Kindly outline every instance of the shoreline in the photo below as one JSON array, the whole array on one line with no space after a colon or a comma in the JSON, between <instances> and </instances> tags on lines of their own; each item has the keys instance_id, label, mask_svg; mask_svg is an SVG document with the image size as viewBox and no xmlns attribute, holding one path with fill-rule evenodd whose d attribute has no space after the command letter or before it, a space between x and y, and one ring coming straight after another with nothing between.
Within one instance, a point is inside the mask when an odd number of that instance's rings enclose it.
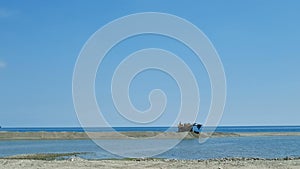
<instances>
[{"instance_id":1,"label":"shoreline","mask_svg":"<svg viewBox=\"0 0 300 169\"><path fill-rule=\"evenodd\" d=\"M150 138L161 139L180 139L182 138L187 139L191 139L200 138L197 134L186 132L118 132L120 133L114 132L87 132L89 133L81 132L12 132L0 131L0 140L72 140L95 139L132 139L137 138L144 139ZM300 136L300 132L248 132L240 133L242 132L232 133L224 133L216 132L211 135L212 138L223 137L247 137L270 136ZM203 133L199 135L204 138L211 133Z\"/></svg>"},{"instance_id":2,"label":"shoreline","mask_svg":"<svg viewBox=\"0 0 300 169\"><path fill-rule=\"evenodd\" d=\"M199 162L212 161L255 161L259 160L266 161L281 161L296 160L300 160L300 156L295 157L291 156L290 157L272 158L247 157L225 157L221 158L201 159L188 159L156 158L126 158L128 157L119 158L89 159L81 158L80 155L87 154L90 152L69 152L67 153L47 153L25 154L19 154L10 156L0 157L0 160L32 160L53 161L66 161L70 160L72 161L76 160L91 161L101 161L110 160L131 161L195 161Z\"/></svg>"}]
</instances>

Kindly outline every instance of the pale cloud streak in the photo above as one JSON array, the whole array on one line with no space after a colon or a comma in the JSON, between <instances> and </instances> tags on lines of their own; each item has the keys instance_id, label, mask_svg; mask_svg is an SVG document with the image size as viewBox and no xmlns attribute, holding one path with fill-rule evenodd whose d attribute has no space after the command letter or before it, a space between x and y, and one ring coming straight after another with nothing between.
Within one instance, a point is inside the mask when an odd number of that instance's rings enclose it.
<instances>
[{"instance_id":1,"label":"pale cloud streak","mask_svg":"<svg viewBox=\"0 0 300 169\"><path fill-rule=\"evenodd\" d=\"M16 14L18 12L14 10L9 10L4 8L0 8L0 18L6 18Z\"/></svg>"},{"instance_id":2,"label":"pale cloud streak","mask_svg":"<svg viewBox=\"0 0 300 169\"><path fill-rule=\"evenodd\" d=\"M1 69L5 68L7 64L5 62L1 61L0 62L0 69Z\"/></svg>"}]
</instances>

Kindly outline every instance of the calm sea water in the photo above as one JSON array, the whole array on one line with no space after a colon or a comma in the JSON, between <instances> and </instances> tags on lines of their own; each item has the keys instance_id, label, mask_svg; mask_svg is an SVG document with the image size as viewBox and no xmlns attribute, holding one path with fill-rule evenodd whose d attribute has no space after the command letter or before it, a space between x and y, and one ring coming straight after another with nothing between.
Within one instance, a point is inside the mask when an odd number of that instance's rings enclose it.
<instances>
[{"instance_id":1,"label":"calm sea water","mask_svg":"<svg viewBox=\"0 0 300 169\"><path fill-rule=\"evenodd\" d=\"M203 144L199 144L197 139L184 140L173 148L165 153L155 156L158 158L183 159L209 159L229 157L248 157L271 158L296 157L300 157L300 136L266 136L262 137L238 137L216 138L212 138ZM19 140L15 141L0 141L0 157L22 154L49 153L83 152L89 152L78 156L87 159L97 159L118 158L122 158L106 151L99 147L93 142L90 140ZM135 149L127 149L124 146L124 151L130 153L134 153L138 156L146 152ZM103 140L104 142L108 142L111 144L119 145L128 140ZM151 145L151 150L155 149L156 145ZM168 140L160 140L162 143ZM154 143L159 145L159 142Z\"/></svg>"},{"instance_id":2,"label":"calm sea water","mask_svg":"<svg viewBox=\"0 0 300 169\"><path fill-rule=\"evenodd\" d=\"M221 127L217 127L216 132L300 132L300 126L219 126ZM113 129L109 128L99 127L97 128L88 128L87 131L96 132L101 132L118 131L122 132L123 131L137 131L135 132L144 131L160 131L162 132L167 130L172 132L176 132L177 131L177 127L114 127ZM84 129L80 127L63 127L41 128L32 128L34 127L28 128L8 128L2 127L4 128L0 128L0 131L24 132L37 132L41 131L54 132L60 132L64 131L75 132L84 132ZM209 127L206 128L210 129Z\"/></svg>"},{"instance_id":3,"label":"calm sea water","mask_svg":"<svg viewBox=\"0 0 300 169\"><path fill-rule=\"evenodd\" d=\"M271 158L296 157L300 157L300 136L264 136L260 137L234 137L212 138L202 144L199 144L197 139L183 140L180 143L170 150L155 157L159 158L182 159L208 159L230 157L248 157ZM85 152L88 154L81 154L80 157L90 159L123 158L112 154L104 150L98 146L91 140L16 140L12 141L0 141L0 157L22 154L49 153ZM218 127L216 131L221 132L300 132L300 126L250 126L252 127L239 126L227 127ZM0 131L13 131L24 132L28 131L35 132L43 131L54 132L67 131L82 132L83 128L1 128ZM118 127L114 130L121 131L166 131L169 127ZM124 146L124 151L131 154L135 152L137 156L146 153L141 150L137 150L127 149ZM111 144L120 145L129 140L103 140L103 142L108 142ZM159 146L154 144L163 144L163 142L169 140L158 140L150 146L152 150ZM89 131L112 131L111 129L105 128L90 128ZM170 131L177 131L177 127L173 127Z\"/></svg>"}]
</instances>

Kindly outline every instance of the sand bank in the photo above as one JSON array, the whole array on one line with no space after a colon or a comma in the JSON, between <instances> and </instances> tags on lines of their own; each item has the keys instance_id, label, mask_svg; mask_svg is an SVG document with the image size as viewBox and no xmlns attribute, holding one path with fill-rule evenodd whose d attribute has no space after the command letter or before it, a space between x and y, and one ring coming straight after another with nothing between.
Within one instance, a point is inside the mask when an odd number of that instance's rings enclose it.
<instances>
[{"instance_id":1,"label":"sand bank","mask_svg":"<svg viewBox=\"0 0 300 169\"><path fill-rule=\"evenodd\" d=\"M130 168L145 169L145 168L152 169L163 168L167 169L180 168L184 169L188 168L203 169L270 169L268 168L277 169L300 169L300 159L279 159L275 160L255 159L230 159L208 160L174 160L152 159L143 160L139 159L131 160L96 160L90 161L77 158L73 158L68 160L61 160L47 161L43 160L15 159L0 159L0 169L37 169L35 168L44 169L51 169L55 168L62 169L92 169L96 168L109 169L113 168L132 169Z\"/></svg>"},{"instance_id":2,"label":"sand bank","mask_svg":"<svg viewBox=\"0 0 300 169\"><path fill-rule=\"evenodd\" d=\"M0 140L49 140L54 139L52 140L73 139L90 139L90 137L94 139L125 139L129 137L136 138L145 138L156 137L160 139L178 139L182 138L189 139L197 138L200 136L192 133L180 132L126 132L122 132L120 134L113 132L92 132L88 133L80 132L0 132ZM300 136L300 132L292 132L288 133L282 132L272 132L268 133L259 132L255 133L213 133L211 137L234 137L265 136ZM200 135L201 137L205 137L208 135L204 133L204 134Z\"/></svg>"}]
</instances>

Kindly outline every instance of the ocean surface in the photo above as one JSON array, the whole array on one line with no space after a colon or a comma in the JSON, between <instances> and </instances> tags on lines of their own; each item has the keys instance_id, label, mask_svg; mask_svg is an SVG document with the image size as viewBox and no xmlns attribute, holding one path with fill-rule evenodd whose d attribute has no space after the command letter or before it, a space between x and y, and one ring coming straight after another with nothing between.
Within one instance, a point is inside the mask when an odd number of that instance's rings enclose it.
<instances>
[{"instance_id":1,"label":"ocean surface","mask_svg":"<svg viewBox=\"0 0 300 169\"><path fill-rule=\"evenodd\" d=\"M175 132L177 131L177 127L119 127L107 128L103 127L91 128L84 129L80 127L55 127L47 128L43 127L41 128L37 127L21 128L11 128L1 127L0 131L21 132L39 132L43 131L50 132L84 132L85 130L91 132L108 132L115 131L122 132L131 131L135 132L152 131L163 132L168 130L170 132ZM300 132L300 126L218 126L215 131L218 132ZM207 129L212 129L209 127L207 127Z\"/></svg>"},{"instance_id":2,"label":"ocean surface","mask_svg":"<svg viewBox=\"0 0 300 169\"><path fill-rule=\"evenodd\" d=\"M266 158L300 157L300 136L255 136L251 137L229 137L211 138L199 145L198 139L193 139L183 140L173 148L159 155L155 156L157 158L180 159L210 159L230 157L243 157ZM51 153L59 153L86 152L77 156L87 159L99 159L124 158L106 151L90 140L8 140L10 141L2 140L0 142L0 157L3 157L22 154ZM248 127L242 126L226 127L218 127L216 131L221 132L300 132L300 126L254 126ZM52 132L67 131L82 132L83 128L1 128L0 131L13 131L24 132L29 131L34 132L45 131ZM162 138L161 140L153 142L148 150L128 149L124 148L124 152L138 156L146 153L142 151L150 151L154 150L168 140ZM118 127L114 130L121 131L164 131L168 129L168 127ZM101 140L113 145L119 146L130 140ZM90 131L112 131L111 129L105 128L91 128ZM171 131L178 131L175 126ZM148 146L147 142L144 146Z\"/></svg>"},{"instance_id":3,"label":"ocean surface","mask_svg":"<svg viewBox=\"0 0 300 169\"><path fill-rule=\"evenodd\" d=\"M263 136L261 137L232 137L214 138L208 139L204 144L199 144L197 139L182 140L179 144L162 154L155 156L157 158L180 159L210 159L230 157L243 157L266 158L300 157L300 136ZM80 154L79 157L87 159L100 159L123 158L121 157L110 153L97 146L92 140L18 140L14 141L0 141L0 157L24 154L51 153L87 152L85 154ZM124 152L129 153L135 153L136 156L142 155L147 150L127 149L124 146ZM105 142L107 142L118 145L127 140L103 140ZM154 149L157 147L152 144L149 151ZM162 143L167 140L161 139ZM155 144L159 144L157 141Z\"/></svg>"}]
</instances>

